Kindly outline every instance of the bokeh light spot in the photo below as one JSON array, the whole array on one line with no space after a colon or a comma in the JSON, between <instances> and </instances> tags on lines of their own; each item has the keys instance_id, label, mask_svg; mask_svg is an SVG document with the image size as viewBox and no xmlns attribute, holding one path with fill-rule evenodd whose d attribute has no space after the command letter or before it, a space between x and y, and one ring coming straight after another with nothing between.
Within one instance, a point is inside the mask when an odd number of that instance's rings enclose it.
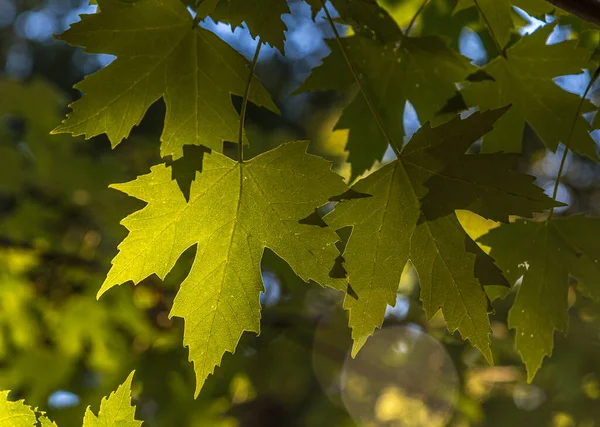
<instances>
[{"instance_id":1,"label":"bokeh light spot","mask_svg":"<svg viewBox=\"0 0 600 427\"><path fill-rule=\"evenodd\" d=\"M376 332L367 342L355 358L347 357L341 373L342 400L348 412L359 426L429 427L442 427L446 425L453 414L458 393L459 379L454 365L444 346L438 341L419 329L408 326L381 329Z\"/></svg>"}]
</instances>

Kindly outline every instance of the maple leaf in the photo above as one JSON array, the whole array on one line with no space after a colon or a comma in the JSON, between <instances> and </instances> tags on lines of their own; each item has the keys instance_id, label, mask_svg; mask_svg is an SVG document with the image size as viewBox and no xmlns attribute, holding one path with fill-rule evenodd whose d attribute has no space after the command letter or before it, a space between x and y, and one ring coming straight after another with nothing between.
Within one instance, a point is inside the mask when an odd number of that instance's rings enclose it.
<instances>
[{"instance_id":1,"label":"maple leaf","mask_svg":"<svg viewBox=\"0 0 600 427\"><path fill-rule=\"evenodd\" d=\"M37 419L35 412L21 400L16 402L12 402L8 400L9 391L0 391L0 425L9 425L12 427L35 427Z\"/></svg>"},{"instance_id":2,"label":"maple leaf","mask_svg":"<svg viewBox=\"0 0 600 427\"><path fill-rule=\"evenodd\" d=\"M509 0L458 0L453 13L472 7L477 7L490 32L493 39L497 40L500 45L499 48L502 49L506 46L510 38L510 34L513 27L513 22L511 14L511 4Z\"/></svg>"},{"instance_id":3,"label":"maple leaf","mask_svg":"<svg viewBox=\"0 0 600 427\"><path fill-rule=\"evenodd\" d=\"M154 273L163 279L184 251L197 244L195 261L175 300L171 315L185 318L184 344L190 347L190 359L194 362L197 380L196 396L207 377L220 362L225 351L233 352L243 331L259 332L260 307L259 294L263 289L260 271L260 261L265 248L269 248L288 263L304 281L312 280L341 290L345 289L345 280L330 277L330 271L339 255L335 245L339 238L333 230L300 223L331 197L344 192L346 188L341 177L330 170L330 163L306 153L308 142L296 142L285 144L243 163L238 163L217 152L205 157L202 172L197 174L190 191L190 202L186 201L166 165L154 166L150 174L139 177L134 181L112 187L148 203L146 207L126 218L123 223L131 232L119 246L120 252L113 261L113 265L98 295L114 286L132 280L135 284Z\"/></svg>"},{"instance_id":4,"label":"maple leaf","mask_svg":"<svg viewBox=\"0 0 600 427\"><path fill-rule=\"evenodd\" d=\"M85 95L71 105L72 111L54 133L84 134L88 138L105 132L114 147L127 137L134 125L139 124L149 106L162 97L166 104L166 118L161 140L161 155L180 158L184 144L203 145L222 152L222 141L237 141L239 117L231 101L231 94L243 95L248 75L246 60L217 36L209 31L193 25L192 18L180 0L146 0L142 2L126 2L115 0L99 0L100 13L85 16L57 38L85 48L85 52L112 54L117 57L112 63L76 85ZM258 105L277 111L267 91L258 83L250 89L249 100Z\"/></svg>"},{"instance_id":5,"label":"maple leaf","mask_svg":"<svg viewBox=\"0 0 600 427\"><path fill-rule=\"evenodd\" d=\"M495 228L478 240L485 245L491 246L491 254L512 284L522 275L522 282L518 289L517 295L508 317L509 327L516 329L516 346L527 368L529 381L531 381L542 364L543 358L552 355L554 329L566 333L568 325L568 298L569 276L575 278L588 295L597 301L600 300L600 242L597 237L600 233L600 219L576 215L544 222L537 222L521 220Z\"/></svg>"},{"instance_id":6,"label":"maple leaf","mask_svg":"<svg viewBox=\"0 0 600 427\"><path fill-rule=\"evenodd\" d=\"M527 122L549 150L556 151L559 143L567 141L574 118L574 113L564 113L579 111L580 96L565 91L556 85L552 79L558 76L580 73L587 64L591 53L585 48L577 47L577 41L573 40L547 46L546 41L555 26L550 24L523 38L518 42L506 50L506 57L498 56L482 69L492 78L469 84L461 91L468 105L474 105L483 110L501 107L512 103L512 109L500 119L492 132L484 136L482 150L488 152L504 151L509 152L520 152L523 131ZM597 159L596 145L589 134L590 124L581 115L577 118L570 144L571 149L592 159ZM581 110L584 114L596 108L587 100Z\"/></svg>"},{"instance_id":7,"label":"maple leaf","mask_svg":"<svg viewBox=\"0 0 600 427\"><path fill-rule=\"evenodd\" d=\"M132 372L124 383L118 387L117 391L110 394L109 398L102 398L100 409L98 416L94 415L90 408L87 408L83 422L83 427L100 427L107 426L132 427L140 427L143 422L135 420L135 406L131 406L131 384L135 372ZM15 402L8 401L8 397L9 391L0 391L0 425L14 427L36 427L38 420L42 427L57 427L57 425L45 416L44 412L35 411L29 406L25 404L23 400ZM36 412L39 412L39 421Z\"/></svg>"},{"instance_id":8,"label":"maple leaf","mask_svg":"<svg viewBox=\"0 0 600 427\"><path fill-rule=\"evenodd\" d=\"M464 120L455 119L434 129L425 124L404 148L399 158L357 182L351 189L373 197L341 201L324 220L335 229L352 226L352 233L343 255L350 285L356 296L347 295L343 306L350 311L350 324L354 341L353 354L357 353L366 340L383 321L386 306L395 304L398 283L406 263L410 260L418 272L421 288L421 297L426 314L430 318L441 308L449 330L457 330L491 361L489 338L488 300L482 285L507 285L491 259L469 238L457 220L454 209L468 208L504 221L512 208L530 217L533 211L554 206L554 202L533 184L533 177L510 172L507 160L515 161L514 155L499 154L487 155L465 155L466 149L489 130L506 109L482 113L476 113ZM465 196L450 200L447 196L438 197L445 192L454 195L464 192ZM434 192L436 197L428 197L429 192Z\"/></svg>"},{"instance_id":9,"label":"maple leaf","mask_svg":"<svg viewBox=\"0 0 600 427\"><path fill-rule=\"evenodd\" d=\"M315 91L319 90L354 91L355 95L336 125L336 129L350 129L346 148L349 152L348 160L352 166L352 178L356 177L373 166L376 160L381 160L389 144L401 147L404 139L403 115L406 102L410 100L422 122L433 120L457 90L455 83L464 79L476 69L467 59L450 48L440 38L433 36L415 38L404 37L393 42L383 43L380 39L356 35L339 40L344 52L339 47L337 41L330 41L331 54L325 59L322 65L316 68L298 91ZM361 83L358 91L356 79ZM396 27L399 38L402 32ZM385 38L391 39L387 30Z\"/></svg>"},{"instance_id":10,"label":"maple leaf","mask_svg":"<svg viewBox=\"0 0 600 427\"><path fill-rule=\"evenodd\" d=\"M253 37L260 36L260 40L267 43L284 53L284 39L283 35L286 27L280 16L290 12L287 1L283 0L221 0L214 11L210 15L212 19L230 24L234 27L240 26L245 22L249 29Z\"/></svg>"},{"instance_id":11,"label":"maple leaf","mask_svg":"<svg viewBox=\"0 0 600 427\"><path fill-rule=\"evenodd\" d=\"M119 386L115 392L111 393L108 398L103 398L101 402L100 409L97 416L91 411L90 407L87 408L83 423L83 427L100 427L110 425L117 425L120 427L140 427L143 422L135 420L135 406L131 406L131 388L134 372L132 372L123 384Z\"/></svg>"},{"instance_id":12,"label":"maple leaf","mask_svg":"<svg viewBox=\"0 0 600 427\"><path fill-rule=\"evenodd\" d=\"M41 427L58 427L57 424L52 421L45 416L41 416L39 419L40 424L41 422Z\"/></svg>"}]
</instances>

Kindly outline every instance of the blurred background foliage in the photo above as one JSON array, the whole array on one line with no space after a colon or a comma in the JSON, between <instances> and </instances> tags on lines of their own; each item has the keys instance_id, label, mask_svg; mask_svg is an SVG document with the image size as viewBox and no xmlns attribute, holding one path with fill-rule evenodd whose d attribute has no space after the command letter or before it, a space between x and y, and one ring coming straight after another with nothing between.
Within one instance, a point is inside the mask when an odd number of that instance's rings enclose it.
<instances>
[{"instance_id":1,"label":"blurred background foliage","mask_svg":"<svg viewBox=\"0 0 600 427\"><path fill-rule=\"evenodd\" d=\"M107 55L88 55L51 38L79 19L77 15L96 11L86 0L0 0L0 389L13 389L13 396L46 410L59 425L78 425L87 404L96 409L99 401L136 369L134 393L139 417L149 426L354 426L340 396L340 371L349 347L349 335L340 306L340 296L299 280L285 263L268 251L261 263L267 291L262 295L263 315L261 336L244 335L235 355L228 354L194 401L194 375L182 342L182 321L167 317L177 288L189 268L194 249L188 252L164 282L153 276L136 287L125 285L96 301L95 295L126 231L118 222L141 204L107 188L110 183L130 180L159 162L158 143L164 109L162 101L154 105L127 142L112 150L104 135L88 141L49 133L66 113L68 103L80 96L71 86L113 60ZM494 301L493 338L496 366L489 367L479 353L459 339L448 334L441 319L427 322L420 308L416 275L407 267L399 288L396 308L388 307L386 326L409 325L438 339L458 375L458 398L449 423L453 426L521 426L590 427L600 425L600 310L572 292L569 336L558 336L554 357L545 363L532 385L528 383L505 320L512 296ZM291 15L282 16L288 27L285 57L268 46L262 50L257 73L280 107L281 117L255 107L249 109L250 157L288 140L311 139L313 152L331 159L340 175L349 176L344 150L347 133L332 129L347 99L332 92L293 96L293 92L328 52L324 39L333 37L321 11L313 22L309 5L299 0L290 0ZM451 46L481 66L498 54L474 7L453 14L456 0L430 0L413 29L415 35L437 34L450 39ZM600 165L569 154L567 172L558 197L569 204L561 212L600 215ZM557 18L560 22L548 43L574 38L591 47L598 45L598 29L566 15L546 16L553 8L542 1L519 0L535 17L514 7L515 39ZM526 129L520 170L534 174L539 185L549 190L555 180L561 153L547 153L532 131ZM388 395L407 426L436 425L427 405L398 391ZM245 28L232 29L209 19L202 23L249 58L256 45ZM402 27L409 24L422 0L388 0L384 5ZM589 69L578 75L558 78L555 82L566 90L582 94L591 77ZM473 235L482 234L494 224L463 212L460 219ZM409 104L403 119L410 134L421 125ZM389 411L383 403L371 425L389 425ZM595 87L589 96L600 105L600 91Z\"/></svg>"}]
</instances>

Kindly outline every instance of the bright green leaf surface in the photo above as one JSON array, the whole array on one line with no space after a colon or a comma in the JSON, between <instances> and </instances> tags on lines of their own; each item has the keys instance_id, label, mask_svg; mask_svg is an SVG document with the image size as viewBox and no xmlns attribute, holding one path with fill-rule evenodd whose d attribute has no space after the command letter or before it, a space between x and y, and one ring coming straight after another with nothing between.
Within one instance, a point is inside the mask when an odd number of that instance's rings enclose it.
<instances>
[{"instance_id":1,"label":"bright green leaf surface","mask_svg":"<svg viewBox=\"0 0 600 427\"><path fill-rule=\"evenodd\" d=\"M516 346L527 368L529 381L531 381L542 364L543 358L552 354L554 329L566 332L568 324L568 298L569 276L575 278L588 294L596 300L600 300L600 243L600 220L578 215L553 220L548 223L526 221L522 220L493 229L478 240L483 244L492 246L491 253L512 283L523 276L514 304L509 313L509 327L516 329Z\"/></svg>"},{"instance_id":2,"label":"bright green leaf surface","mask_svg":"<svg viewBox=\"0 0 600 427\"><path fill-rule=\"evenodd\" d=\"M239 117L231 101L231 94L243 95L249 71L245 59L213 33L200 27L192 28L192 18L182 3L177 0L147 0L140 2L126 2L115 0L99 0L100 13L85 15L59 38L77 46L84 46L87 53L104 53L118 56L110 65L85 79L76 86L85 96L71 105L73 110L54 133L66 132L90 138L105 132L114 147L128 136L133 126L139 124L150 105L163 97L167 108L164 129L161 138L161 156L181 157L183 144L204 145L221 152L223 140L237 141ZM267 92L259 83L252 86L249 98L251 102L278 111Z\"/></svg>"},{"instance_id":3,"label":"bright green leaf surface","mask_svg":"<svg viewBox=\"0 0 600 427\"><path fill-rule=\"evenodd\" d=\"M215 152L205 158L202 173L198 173L191 187L189 204L171 177L171 170L163 165L153 167L152 172L129 183L113 186L121 191L148 203L146 207L126 218L123 223L131 232L119 247L120 251L99 293L130 280L137 283L154 273L163 279L184 251L197 244L195 261L175 300L171 315L184 318L186 323L184 342L190 349L190 359L194 361L197 378L197 393L226 351L233 352L243 331L259 332L260 307L259 294L263 289L259 263L267 246L287 262L304 281L312 280L338 289L345 289L344 280L330 277L330 271L339 253L335 246L338 237L332 229L298 223L333 196L342 193L347 189L341 178L330 170L330 163L306 153L307 142L286 143L241 165Z\"/></svg>"},{"instance_id":4,"label":"bright green leaf surface","mask_svg":"<svg viewBox=\"0 0 600 427\"><path fill-rule=\"evenodd\" d=\"M354 341L353 353L357 352L374 330L382 324L386 306L395 304L397 289L404 266L410 260L418 271L421 287L421 297L426 314L431 317L441 308L450 331L457 330L468 339L491 361L489 338L488 301L482 285L503 284L503 279L490 258L483 253L462 229L453 210L464 207L500 219L506 219L508 210L520 204L520 214L531 215L532 211L553 205L532 182L532 178L509 172L502 154L495 154L497 162L490 162L488 155L464 155L467 148L490 129L504 110L482 113L477 113L464 120L457 119L433 129L426 125L408 143L398 160L386 165L353 186L355 191L373 196L340 202L326 220L334 228L353 226L353 231L344 254L349 281L358 298L347 295L344 306L350 310L350 324ZM451 194L464 193L466 198L456 204L446 196L439 197L442 191ZM445 151L445 161L439 157L441 146ZM510 188L502 188L498 183L508 181ZM436 198L426 196L430 191L435 192ZM493 193L495 201L488 199Z\"/></svg>"},{"instance_id":5,"label":"bright green leaf surface","mask_svg":"<svg viewBox=\"0 0 600 427\"><path fill-rule=\"evenodd\" d=\"M369 106L361 92L357 90L354 78L336 42L329 42L332 52L321 66L314 70L302 87L300 91L331 90L343 91L353 90L357 93L344 111L336 127L340 129L351 129L346 147L349 152L348 160L352 165L352 177L356 177L373 166L376 161L382 158L390 142L401 148L404 138L403 115L406 101L410 101L416 109L419 119L423 122L432 120L456 92L455 82L460 81L476 69L468 60L451 49L439 37L405 38L399 48L393 44L383 44L368 37L354 36L341 40L374 111ZM379 116L380 127L373 115Z\"/></svg>"},{"instance_id":6,"label":"bright green leaf surface","mask_svg":"<svg viewBox=\"0 0 600 427\"><path fill-rule=\"evenodd\" d=\"M87 408L83 422L83 427L140 427L143 422L135 420L135 406L131 406L131 385L134 373L133 371L124 383L114 392L107 398L102 399L98 416L94 415L90 408ZM22 401L12 402L7 399L9 391L2 391L0 394L0 426L5 427L34 427L38 425L36 413ZM50 420L42 413L39 418L39 422L42 427L58 427L55 423Z\"/></svg>"},{"instance_id":7,"label":"bright green leaf surface","mask_svg":"<svg viewBox=\"0 0 600 427\"><path fill-rule=\"evenodd\" d=\"M83 427L107 427L111 426L128 427L140 427L143 422L135 420L135 406L131 406L131 386L134 374L133 371L124 383L114 392L107 398L102 399L98 416L94 415L89 406L86 411L83 423Z\"/></svg>"},{"instance_id":8,"label":"bright green leaf surface","mask_svg":"<svg viewBox=\"0 0 600 427\"><path fill-rule=\"evenodd\" d=\"M559 76L580 73L588 64L590 53L587 49L577 47L577 41L573 40L546 46L546 41L555 26L547 25L531 35L523 37L520 41L508 49L506 53L507 57L497 57L483 68L495 81L486 80L468 85L462 92L468 105L476 105L482 110L496 108L512 104L512 108L498 122L493 131L484 137L482 149L487 152L520 152L523 132L526 122L530 125L549 150L555 151L560 143L565 143L567 139L580 102L580 96L565 91L556 85L552 79ZM593 159L597 159L596 146L588 132L591 127L581 115L577 119L570 145L571 149ZM586 102L583 109L584 113L595 109L591 102Z\"/></svg>"},{"instance_id":9,"label":"bright green leaf surface","mask_svg":"<svg viewBox=\"0 0 600 427\"><path fill-rule=\"evenodd\" d=\"M36 423L36 416L33 410L22 401L12 402L8 400L9 391L0 391L0 426L15 427L35 427Z\"/></svg>"},{"instance_id":10,"label":"bright green leaf surface","mask_svg":"<svg viewBox=\"0 0 600 427\"><path fill-rule=\"evenodd\" d=\"M41 416L39 419L40 424L41 422L41 427L58 427L57 424L52 421L45 416Z\"/></svg>"},{"instance_id":11,"label":"bright green leaf surface","mask_svg":"<svg viewBox=\"0 0 600 427\"><path fill-rule=\"evenodd\" d=\"M262 42L266 42L275 47L281 52L284 53L284 32L286 27L280 16L290 12L286 0L221 0L216 9L210 16L215 20L230 23L233 27L240 26L245 22L249 29L253 37L260 36Z\"/></svg>"}]
</instances>

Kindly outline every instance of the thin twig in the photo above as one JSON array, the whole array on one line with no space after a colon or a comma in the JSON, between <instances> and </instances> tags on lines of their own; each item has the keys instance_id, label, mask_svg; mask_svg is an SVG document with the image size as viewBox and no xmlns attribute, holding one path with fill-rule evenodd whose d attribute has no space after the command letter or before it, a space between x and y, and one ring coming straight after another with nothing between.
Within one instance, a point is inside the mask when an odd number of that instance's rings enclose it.
<instances>
[{"instance_id":1,"label":"thin twig","mask_svg":"<svg viewBox=\"0 0 600 427\"><path fill-rule=\"evenodd\" d=\"M405 36L409 36L412 29L415 24L418 17L424 9L429 2L431 0L425 0L416 12L415 14L408 25L404 33Z\"/></svg>"},{"instance_id":2,"label":"thin twig","mask_svg":"<svg viewBox=\"0 0 600 427\"><path fill-rule=\"evenodd\" d=\"M578 120L581 115L582 109L587 96L593 85L600 74L600 68L597 68L593 75L581 98L574 118L566 141L564 145L564 151L559 168L553 191L552 199L556 201L560 180L566 163L566 159L569 151L571 142ZM553 206L546 221L547 222L551 220L554 214L555 209Z\"/></svg>"},{"instance_id":3,"label":"thin twig","mask_svg":"<svg viewBox=\"0 0 600 427\"><path fill-rule=\"evenodd\" d=\"M546 0L546 1L579 17L600 26L600 0Z\"/></svg>"},{"instance_id":4,"label":"thin twig","mask_svg":"<svg viewBox=\"0 0 600 427\"><path fill-rule=\"evenodd\" d=\"M504 48L501 45L492 27L483 10L480 6L478 0L474 0L475 5L477 9L489 31L492 39L497 49L502 56L506 57L506 53Z\"/></svg>"},{"instance_id":5,"label":"thin twig","mask_svg":"<svg viewBox=\"0 0 600 427\"><path fill-rule=\"evenodd\" d=\"M260 52L262 44L259 37L257 39L257 45L251 65L250 69L250 73L247 82L242 104L240 116L240 122L238 142L238 162L243 164L243 150L244 134L246 114L247 107L248 101L251 85L254 75Z\"/></svg>"},{"instance_id":6,"label":"thin twig","mask_svg":"<svg viewBox=\"0 0 600 427\"><path fill-rule=\"evenodd\" d=\"M367 93L362 84L354 67L351 62L343 45L343 43L332 18L328 10L325 0L321 0L329 24L334 34L339 47L346 62L358 86L360 91L380 130L387 142L392 148L398 158L400 155L400 150L392 141L385 129Z\"/></svg>"}]
</instances>

